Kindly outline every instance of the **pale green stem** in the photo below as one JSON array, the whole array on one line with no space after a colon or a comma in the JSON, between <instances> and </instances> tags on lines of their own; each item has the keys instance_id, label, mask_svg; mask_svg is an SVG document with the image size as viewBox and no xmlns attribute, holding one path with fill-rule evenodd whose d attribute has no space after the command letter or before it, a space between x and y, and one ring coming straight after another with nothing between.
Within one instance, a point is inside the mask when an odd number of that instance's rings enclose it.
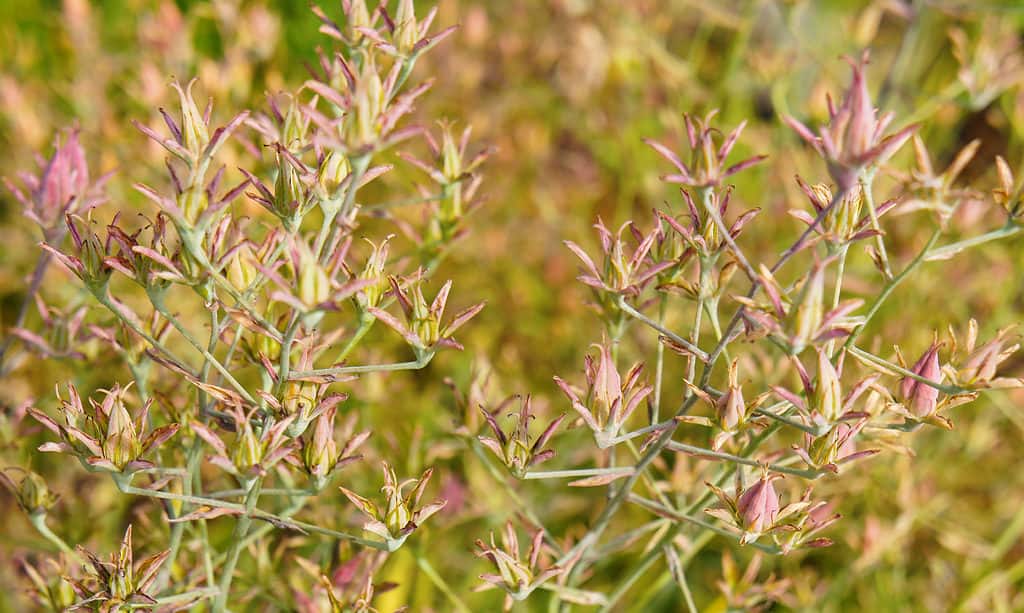
<instances>
[{"instance_id":1,"label":"pale green stem","mask_svg":"<svg viewBox=\"0 0 1024 613\"><path fill-rule=\"evenodd\" d=\"M241 384L237 381L226 367L222 364L179 322L177 318L164 307L162 299L151 295L150 299L153 305L161 315L169 321L172 325L203 357L212 367L216 369L233 388L249 403L256 404L255 400Z\"/></svg>"},{"instance_id":2,"label":"pale green stem","mask_svg":"<svg viewBox=\"0 0 1024 613\"><path fill-rule=\"evenodd\" d=\"M804 470L791 468L775 463L765 463L736 455L698 447L675 441L671 441L666 445L666 449L685 453L702 458L723 460L747 466L758 467L764 467L772 471L797 476L811 480L819 478L825 472L818 470Z\"/></svg>"},{"instance_id":3,"label":"pale green stem","mask_svg":"<svg viewBox=\"0 0 1024 613\"><path fill-rule=\"evenodd\" d=\"M657 423L659 419L662 391L664 368L664 356L665 348L664 343L658 342L656 348L656 362L653 406L651 411L650 420L652 424ZM663 294L659 299L658 314L658 318L657 322L659 326L664 327L667 304L667 295Z\"/></svg>"},{"instance_id":4,"label":"pale green stem","mask_svg":"<svg viewBox=\"0 0 1024 613\"><path fill-rule=\"evenodd\" d=\"M61 552L74 555L78 555L73 548L68 545L64 540L50 529L46 524L46 513L33 513L29 515L30 522L40 535L52 544L56 546Z\"/></svg>"},{"instance_id":5,"label":"pale green stem","mask_svg":"<svg viewBox=\"0 0 1024 613\"><path fill-rule=\"evenodd\" d=\"M455 611L462 613L471 613L471 611L440 575L433 567L426 558L418 554L416 560L418 566L430 580L448 599Z\"/></svg>"},{"instance_id":6,"label":"pale green stem","mask_svg":"<svg viewBox=\"0 0 1024 613\"><path fill-rule=\"evenodd\" d=\"M863 172L859 180L865 202L867 206L872 228L877 233L875 237L876 246L879 258L883 267L883 274L887 280L892 279L893 275L890 264L884 241L884 236L881 229L873 196L873 190L874 170Z\"/></svg>"},{"instance_id":7,"label":"pale green stem","mask_svg":"<svg viewBox=\"0 0 1024 613\"><path fill-rule=\"evenodd\" d=\"M635 309L627 303L623 297L619 297L618 301L618 305L625 313L647 325L678 344L703 362L708 362L708 354L695 345L688 340L668 330L655 321Z\"/></svg>"},{"instance_id":8,"label":"pale green stem","mask_svg":"<svg viewBox=\"0 0 1024 613\"><path fill-rule=\"evenodd\" d=\"M633 468L602 468L580 469L548 471L539 471L527 472L522 478L525 480L548 479L588 477L597 476L615 475L628 476L633 474Z\"/></svg>"},{"instance_id":9,"label":"pale green stem","mask_svg":"<svg viewBox=\"0 0 1024 613\"><path fill-rule=\"evenodd\" d=\"M350 374L386 372L421 369L430 363L434 355L434 351L428 351L416 360L404 362L383 364L369 365L345 366L294 372L289 376L293 379L301 379L314 377L339 376Z\"/></svg>"},{"instance_id":10,"label":"pale green stem","mask_svg":"<svg viewBox=\"0 0 1024 613\"><path fill-rule=\"evenodd\" d=\"M844 349L850 349L856 339L879 310L898 285L914 270L922 263L925 255L940 237L941 230L937 228L933 232L925 246L904 270L890 279L875 300L864 317L862 323L855 328L847 338L844 344Z\"/></svg>"},{"instance_id":11,"label":"pale green stem","mask_svg":"<svg viewBox=\"0 0 1024 613\"><path fill-rule=\"evenodd\" d=\"M854 355L867 361L874 363L884 369L903 376L904 377L913 379L944 393L952 395L965 392L970 390L953 385L944 385L939 382L927 378L861 349L855 346L851 346L846 350Z\"/></svg>"},{"instance_id":12,"label":"pale green stem","mask_svg":"<svg viewBox=\"0 0 1024 613\"><path fill-rule=\"evenodd\" d=\"M218 587L219 591L213 606L213 612L222 613L226 610L232 582L234 577L234 573L242 551L242 543L247 533L252 520L252 514L256 507L260 494L262 479L258 477L246 495L243 513L237 517L225 563L221 570L221 575Z\"/></svg>"},{"instance_id":13,"label":"pale green stem","mask_svg":"<svg viewBox=\"0 0 1024 613\"><path fill-rule=\"evenodd\" d=\"M1010 222L1002 228L977 236L959 241L927 251L924 256L924 261L931 261L947 259L966 249L997 240L1018 234L1024 226L1019 225L1013 222Z\"/></svg>"}]
</instances>

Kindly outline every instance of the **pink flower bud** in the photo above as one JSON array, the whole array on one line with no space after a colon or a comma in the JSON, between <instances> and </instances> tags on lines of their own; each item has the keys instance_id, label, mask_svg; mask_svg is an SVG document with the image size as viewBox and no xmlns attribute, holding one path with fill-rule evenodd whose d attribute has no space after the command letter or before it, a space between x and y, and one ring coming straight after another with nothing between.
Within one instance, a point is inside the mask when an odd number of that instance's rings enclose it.
<instances>
[{"instance_id":1,"label":"pink flower bud","mask_svg":"<svg viewBox=\"0 0 1024 613\"><path fill-rule=\"evenodd\" d=\"M744 528L751 533L761 533L770 528L774 524L780 509L779 498L771 482L774 477L766 474L756 483L745 490L737 501L737 512L743 523Z\"/></svg>"},{"instance_id":2,"label":"pink flower bud","mask_svg":"<svg viewBox=\"0 0 1024 613\"><path fill-rule=\"evenodd\" d=\"M918 418L928 417L935 412L939 393L937 389L913 378L906 377L901 381L900 392L910 412ZM939 383L942 375L938 357L939 343L934 343L921 357L910 370L916 374L931 381Z\"/></svg>"}]
</instances>

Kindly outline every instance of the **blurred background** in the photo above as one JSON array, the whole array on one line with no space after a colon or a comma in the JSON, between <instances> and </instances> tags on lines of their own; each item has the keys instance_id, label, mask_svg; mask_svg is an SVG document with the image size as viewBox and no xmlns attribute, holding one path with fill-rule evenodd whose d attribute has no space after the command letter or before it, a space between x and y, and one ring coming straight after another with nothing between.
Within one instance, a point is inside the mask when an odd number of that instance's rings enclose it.
<instances>
[{"instance_id":1,"label":"blurred background","mask_svg":"<svg viewBox=\"0 0 1024 613\"><path fill-rule=\"evenodd\" d=\"M417 64L417 76L436 78L415 114L473 126L473 147L496 146L483 171L486 202L438 274L452 280L463 304L487 299L489 307L459 336L467 351L441 355L426 371L367 382L358 396L391 432L377 442L437 465L453 508L448 527L426 536L416 547L445 550L439 570L463 594L487 571L471 554L472 540L501 524L507 499L465 497L487 489L487 475L445 442L454 424L468 421L442 378L494 405L509 393L531 393L545 415L568 410L551 376L577 377L589 346L601 333L565 238L593 249L596 217L612 228L631 218L648 223L653 206L682 207L679 195L657 179L667 166L641 139L648 136L681 148L686 139L681 114L719 110L718 127L749 121L734 158L771 151L770 160L736 177L735 200L763 211L742 237L752 253L778 254L804 227L786 211L807 205L792 177L827 180L821 163L780 120L787 113L817 125L827 116L826 93L841 93L850 69L840 58L870 48L869 85L880 108L896 112L896 125L923 120L922 135L939 169L975 137L983 144L962 179L984 192L995 185L994 157L1001 154L1017 170L1024 154L1024 11L1013 2L589 0L441 0L437 25L460 24L460 30ZM329 46L305 2L244 0L0 0L0 176L14 177L49 149L57 129L77 125L92 168L118 172L109 186L113 205L128 210L145 206L129 185L162 175L162 155L129 122L155 122L158 107L172 104L171 78L199 78L199 98L212 97L220 120L243 108L264 109L266 93L295 89L304 81L318 45ZM991 394L953 415L958 428L950 433L929 429L911 436L911 450L894 450L818 487L818 494L835 497L844 519L830 531L835 547L762 562L762 578L773 572L791 583L777 610L842 611L1024 611L1024 471L1020 470L1024 437L1024 394ZM1024 242L1017 238L964 253L946 264L926 266L892 299L867 336L879 344L924 347L935 330L976 317L986 334L1022 319ZM93 341L88 371L62 360L25 359L0 384L0 465L27 465L38 432L20 423L16 408L30 398L53 404L53 383L73 378L91 389L125 377ZM94 475L36 458L30 462L63 498L54 512L68 540L108 550L137 509ZM11 194L0 189L0 321L5 329L14 321L37 257L39 236ZM42 546L9 496L0 497L0 611L26 611L16 559ZM381 571L401 584L378 601L380 610L426 610L441 600L401 552ZM598 490L558 497L554 486L531 481L522 491L540 505L556 534L579 529L577 519L601 500ZM730 548L742 570L752 553L724 542L700 552L687 573L699 602L721 612L722 551ZM634 590L633 610L675 610L679 603L666 568L655 565ZM891 257L905 259L917 248L926 212L886 220ZM1000 217L986 207L969 207L952 225L968 234ZM41 292L53 304L83 304L54 273ZM860 253L849 263L851 291L872 282L870 260ZM603 567L589 586L608 588L622 568ZM387 180L408 188L422 177L402 169ZM291 576L273 576L266 585L298 589ZM480 611L493 610L493 595L469 599ZM333 17L341 15L336 2L319 3ZM1005 369L1018 377L1024 368L1018 361ZM913 154L908 146L899 159L908 167Z\"/></svg>"}]
</instances>

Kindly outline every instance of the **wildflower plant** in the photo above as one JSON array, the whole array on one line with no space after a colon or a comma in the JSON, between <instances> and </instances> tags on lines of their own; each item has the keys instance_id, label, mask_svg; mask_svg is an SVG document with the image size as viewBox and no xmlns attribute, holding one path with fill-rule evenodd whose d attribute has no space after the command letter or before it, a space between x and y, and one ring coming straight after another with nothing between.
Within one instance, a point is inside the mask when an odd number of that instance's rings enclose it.
<instances>
[{"instance_id":1,"label":"wildflower plant","mask_svg":"<svg viewBox=\"0 0 1024 613\"><path fill-rule=\"evenodd\" d=\"M674 133L645 118L595 136L609 150L576 152L573 134L494 111L514 129L484 125L487 138L505 139L512 151L474 143L464 82L478 82L470 94L494 102L490 79L533 71L563 85L566 105L592 99L608 129L603 87L637 87L621 100L657 99L702 79L708 64L683 65L671 42L636 49L645 10L620 2L551 10L580 46L553 67L521 55L522 39L489 21L491 12L513 19L518 2L483 4L465 14L466 43L494 51L495 66L462 71L448 12L406 0L343 2L311 10L325 42L296 89L278 92L281 74L267 72L273 90L251 108L222 108L245 98L224 90L202 61L193 80L172 80L166 105L132 121L148 156L101 175L109 157L78 128L61 132L49 156L5 183L34 229L38 249L21 308L0 347L0 373L12 380L37 363L62 364L45 375L58 391L0 412L0 450L19 459L0 472L3 490L53 552L17 558L31 602L46 610L356 611L420 610L546 610L745 610L829 608L892 547L906 524L940 526L943 547L1008 557L1023 525L1019 514L989 546L951 537L939 521L962 497L916 491L914 471L890 467L881 504L902 507L890 534L849 500L883 462L911 462L914 447L948 439L973 408L1020 388L1018 322L994 323L1005 293L993 292L962 309L912 309L890 318L916 277L935 285L922 301L950 291L929 273L941 266L975 282L970 254L989 248L993 270L1017 271L999 249L1022 231L1022 180L1010 164L1012 139L996 154L964 131L952 148L934 136L961 105L974 117L996 108L1024 126L1024 103L1007 95L1022 83L1020 41L997 27L997 41L953 26L950 63L960 66L941 100L917 104L894 75L914 55L900 50L886 79L875 83L867 50L828 66L850 72L846 89L820 106L792 104L797 75L772 88L757 119L737 117L735 100L748 86L734 68L747 45L761 44L756 18L715 8L716 26L700 22L691 52L738 26L735 57L712 66L728 95L695 89ZM493 164L529 166L537 216L513 208L512 227L471 234L482 204L483 171ZM542 340L568 339L569 347L520 345L535 319L529 295L486 266L519 267L539 253L545 264L544 302L568 311ZM615 171L618 208L599 206L582 238L572 200L545 207L570 192L578 164L587 184ZM960 609L999 592L1003 611L1024 605L1012 592L1020 573L976 562ZM420 76L426 67L453 93L457 117L435 116L435 80ZM65 519L97 503L104 521L81 529ZM121 542L109 559L92 553L110 524ZM835 581L815 560L858 555ZM47 476L71 467L84 487L72 493ZM971 446L997 445L1006 431L971 430ZM501 202L514 202L517 176L499 178ZM212 3L220 27L229 28L233 3ZM885 7L913 24L928 7ZM778 57L750 61L751 72L781 70ZM86 500L103 486L120 502ZM590 73L607 53L604 81ZM584 294L593 313L572 309ZM443 379L455 400L434 393ZM239 79L229 62L216 75ZM507 384L524 393L498 395Z\"/></svg>"}]
</instances>

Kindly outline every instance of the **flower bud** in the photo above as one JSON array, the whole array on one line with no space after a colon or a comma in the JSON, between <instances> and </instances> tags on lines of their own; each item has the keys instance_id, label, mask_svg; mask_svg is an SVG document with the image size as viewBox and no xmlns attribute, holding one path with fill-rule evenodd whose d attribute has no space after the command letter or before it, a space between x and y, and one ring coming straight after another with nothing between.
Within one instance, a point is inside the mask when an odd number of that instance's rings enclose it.
<instances>
[{"instance_id":1,"label":"flower bud","mask_svg":"<svg viewBox=\"0 0 1024 613\"><path fill-rule=\"evenodd\" d=\"M900 392L907 408L913 415L919 418L923 418L933 415L936 409L939 391L934 387L910 377L906 377L901 381ZM940 384L942 376L938 355L939 343L934 343L914 365L910 370L921 377Z\"/></svg>"},{"instance_id":2,"label":"flower bud","mask_svg":"<svg viewBox=\"0 0 1024 613\"><path fill-rule=\"evenodd\" d=\"M817 350L818 358L818 380L815 386L814 407L829 423L837 422L843 414L843 403L841 386L838 374L825 352Z\"/></svg>"},{"instance_id":3,"label":"flower bud","mask_svg":"<svg viewBox=\"0 0 1024 613\"><path fill-rule=\"evenodd\" d=\"M748 532L756 534L762 533L773 526L780 509L779 498L771 482L774 477L765 474L759 481L745 490L737 501L737 510L744 527Z\"/></svg>"},{"instance_id":4,"label":"flower bud","mask_svg":"<svg viewBox=\"0 0 1024 613\"><path fill-rule=\"evenodd\" d=\"M732 432L743 423L746 417L746 406L743 396L742 389L738 381L738 363L736 359L730 364L729 375L729 385L727 391L718 401L718 417L720 426L727 432Z\"/></svg>"},{"instance_id":5,"label":"flower bud","mask_svg":"<svg viewBox=\"0 0 1024 613\"><path fill-rule=\"evenodd\" d=\"M103 442L102 450L105 458L115 465L119 469L124 469L126 465L140 456L142 451L136 427L119 394L116 390L107 397L113 400L103 403L109 406L109 411L106 436Z\"/></svg>"},{"instance_id":6,"label":"flower bud","mask_svg":"<svg viewBox=\"0 0 1024 613\"><path fill-rule=\"evenodd\" d=\"M413 0L400 0L395 17L395 30L393 36L393 43L400 53L409 55L416 43L418 38L418 28Z\"/></svg>"},{"instance_id":7,"label":"flower bud","mask_svg":"<svg viewBox=\"0 0 1024 613\"><path fill-rule=\"evenodd\" d=\"M254 256L251 249L247 244L243 244L234 254L229 261L227 266L226 273L227 279L237 291L242 292L246 291L256 279L258 272L254 264Z\"/></svg>"},{"instance_id":8,"label":"flower bud","mask_svg":"<svg viewBox=\"0 0 1024 613\"><path fill-rule=\"evenodd\" d=\"M191 80L184 90L177 81L171 85L178 91L182 114L182 130L185 147L194 155L198 157L209 142L209 136L207 126L193 98L192 90L195 80Z\"/></svg>"},{"instance_id":9,"label":"flower bud","mask_svg":"<svg viewBox=\"0 0 1024 613\"><path fill-rule=\"evenodd\" d=\"M54 506L58 498L48 488L47 484L41 476L31 471L24 471L24 475L18 483L14 482L6 471L0 472L0 482L11 494L17 502L20 508L30 515L44 513Z\"/></svg>"},{"instance_id":10,"label":"flower bud","mask_svg":"<svg viewBox=\"0 0 1024 613\"><path fill-rule=\"evenodd\" d=\"M329 197L333 196L341 184L351 171L351 164L347 156L336 151L330 151L324 158L320 165L318 172L317 179L320 186Z\"/></svg>"},{"instance_id":11,"label":"flower bud","mask_svg":"<svg viewBox=\"0 0 1024 613\"><path fill-rule=\"evenodd\" d=\"M336 407L331 407L317 418L312 437L306 444L303 451L303 462L308 473L318 477L325 477L334 467L338 459L338 450L334 438L334 420L337 411Z\"/></svg>"},{"instance_id":12,"label":"flower bud","mask_svg":"<svg viewBox=\"0 0 1024 613\"><path fill-rule=\"evenodd\" d=\"M282 406L286 415L296 415L300 417L300 421L305 421L304 418L310 414L316 404L317 398L317 385L311 382L295 381L289 381L285 386Z\"/></svg>"},{"instance_id":13,"label":"flower bud","mask_svg":"<svg viewBox=\"0 0 1024 613\"><path fill-rule=\"evenodd\" d=\"M812 270L805 282L800 303L795 306L794 325L792 341L794 352L799 352L810 343L815 336L821 325L824 313L824 267L819 265Z\"/></svg>"}]
</instances>

